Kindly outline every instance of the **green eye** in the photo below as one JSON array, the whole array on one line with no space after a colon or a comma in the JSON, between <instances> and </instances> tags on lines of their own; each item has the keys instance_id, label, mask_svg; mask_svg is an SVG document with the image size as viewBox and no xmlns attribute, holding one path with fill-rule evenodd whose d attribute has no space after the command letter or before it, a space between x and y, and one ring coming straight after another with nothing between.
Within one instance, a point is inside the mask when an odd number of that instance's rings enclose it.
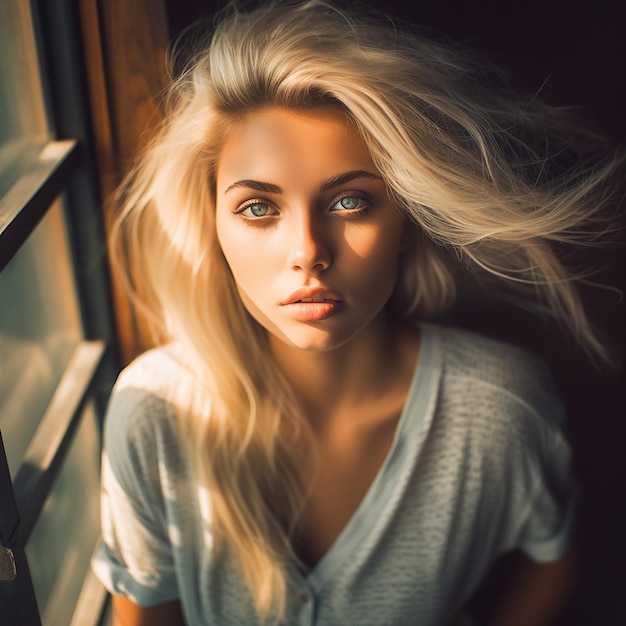
<instances>
[{"instance_id":1,"label":"green eye","mask_svg":"<svg viewBox=\"0 0 626 626\"><path fill-rule=\"evenodd\" d=\"M357 208L359 203L359 198L353 197L345 197L340 200L339 203L343 208L351 210Z\"/></svg>"},{"instance_id":2,"label":"green eye","mask_svg":"<svg viewBox=\"0 0 626 626\"><path fill-rule=\"evenodd\" d=\"M356 213L366 209L370 203L367 199L358 195L346 195L334 201L331 210L337 212L347 211Z\"/></svg>"},{"instance_id":3,"label":"green eye","mask_svg":"<svg viewBox=\"0 0 626 626\"><path fill-rule=\"evenodd\" d=\"M267 203L258 201L259 202L251 202L243 207L238 212L244 217L251 219L256 218L260 218L273 215L275 212L271 206Z\"/></svg>"},{"instance_id":4,"label":"green eye","mask_svg":"<svg viewBox=\"0 0 626 626\"><path fill-rule=\"evenodd\" d=\"M266 215L269 211L269 205L262 203L256 203L247 207L250 211L255 217L262 217Z\"/></svg>"}]
</instances>

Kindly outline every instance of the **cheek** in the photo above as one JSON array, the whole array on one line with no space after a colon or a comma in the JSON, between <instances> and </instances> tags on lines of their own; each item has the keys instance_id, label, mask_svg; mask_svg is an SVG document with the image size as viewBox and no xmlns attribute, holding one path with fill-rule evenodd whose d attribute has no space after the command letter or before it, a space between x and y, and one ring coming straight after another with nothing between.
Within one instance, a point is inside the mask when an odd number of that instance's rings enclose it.
<instances>
[{"instance_id":1,"label":"cheek","mask_svg":"<svg viewBox=\"0 0 626 626\"><path fill-rule=\"evenodd\" d=\"M227 241L222 246L222 251L228 267L239 290L242 287L247 288L254 283L254 277L258 278L258 263L251 259L249 253L246 248L241 246L231 245Z\"/></svg>"},{"instance_id":2,"label":"cheek","mask_svg":"<svg viewBox=\"0 0 626 626\"><path fill-rule=\"evenodd\" d=\"M376 273L377 267L380 273L384 274L396 267L402 246L402 227L394 223L384 228L368 227L361 231L349 234L346 238L346 247L352 263L359 263L370 272Z\"/></svg>"},{"instance_id":3,"label":"cheek","mask_svg":"<svg viewBox=\"0 0 626 626\"><path fill-rule=\"evenodd\" d=\"M235 283L237 289L244 303L248 303L250 298L257 300L264 297L268 292L270 279L276 272L275 264L276 246L268 246L252 233L240 228L231 228L227 220L222 222L218 218L217 225L217 239L226 262Z\"/></svg>"},{"instance_id":4,"label":"cheek","mask_svg":"<svg viewBox=\"0 0 626 626\"><path fill-rule=\"evenodd\" d=\"M398 279L399 265L398 237L389 237L372 242L365 246L358 247L354 244L342 269L346 273L344 277L351 283L353 294L363 298L373 305L379 306L385 303L394 291Z\"/></svg>"}]
</instances>

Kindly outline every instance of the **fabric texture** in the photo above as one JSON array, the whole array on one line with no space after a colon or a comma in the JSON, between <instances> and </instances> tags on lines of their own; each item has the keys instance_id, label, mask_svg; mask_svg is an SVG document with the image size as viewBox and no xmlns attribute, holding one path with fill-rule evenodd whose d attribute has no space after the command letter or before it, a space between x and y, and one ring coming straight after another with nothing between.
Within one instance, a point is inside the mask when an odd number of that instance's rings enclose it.
<instances>
[{"instance_id":1,"label":"fabric texture","mask_svg":"<svg viewBox=\"0 0 626 626\"><path fill-rule=\"evenodd\" d=\"M397 427L392 447L365 497L333 545L307 576L293 571L293 592L288 599L287 624L302 625L441 626L447 624L472 593L497 557L518 547L534 561L556 560L568 545L576 492L569 472L570 450L563 432L563 409L544 364L520 348L457 329L422 324L420 353L407 401ZM228 551L213 559L210 504L206 492L196 484L189 454L180 435L176 415L165 399L164 389L179 375L179 366L164 347L142 355L122 373L113 392L106 420L102 483L102 543L92 565L107 589L147 607L179 597L188 625L258 625L250 595Z\"/></svg>"}]
</instances>

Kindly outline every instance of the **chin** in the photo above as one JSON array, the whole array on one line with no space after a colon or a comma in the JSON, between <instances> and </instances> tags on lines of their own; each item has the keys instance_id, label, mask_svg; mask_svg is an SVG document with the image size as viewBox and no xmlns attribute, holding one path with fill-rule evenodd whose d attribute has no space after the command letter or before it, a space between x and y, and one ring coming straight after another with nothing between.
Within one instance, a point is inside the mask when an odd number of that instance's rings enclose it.
<instances>
[{"instance_id":1,"label":"chin","mask_svg":"<svg viewBox=\"0 0 626 626\"><path fill-rule=\"evenodd\" d=\"M288 347L306 352L328 352L340 347L349 341L350 337L341 336L325 331L310 328L308 329L302 329L295 332L270 332L273 340L276 340Z\"/></svg>"}]
</instances>

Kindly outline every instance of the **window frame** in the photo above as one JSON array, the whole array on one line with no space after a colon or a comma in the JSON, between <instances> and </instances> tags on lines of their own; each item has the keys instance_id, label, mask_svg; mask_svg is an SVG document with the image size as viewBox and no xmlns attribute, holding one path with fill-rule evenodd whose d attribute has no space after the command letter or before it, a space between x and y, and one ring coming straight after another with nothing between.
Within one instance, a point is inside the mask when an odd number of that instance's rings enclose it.
<instances>
[{"instance_id":1,"label":"window frame","mask_svg":"<svg viewBox=\"0 0 626 626\"><path fill-rule=\"evenodd\" d=\"M25 550L28 541L62 466L88 403L94 406L100 429L110 391L120 369L119 350L113 312L102 209L91 124L78 4L70 0L30 0L34 36L51 138L43 147L38 157L19 177L0 199L0 272L14 257L58 198L62 195L68 238L84 336L75 349L13 480L10 473L0 431L0 599L0 613L16 626L28 626L42 624ZM88 570L71 624L100 624L106 607L106 592Z\"/></svg>"}]
</instances>

